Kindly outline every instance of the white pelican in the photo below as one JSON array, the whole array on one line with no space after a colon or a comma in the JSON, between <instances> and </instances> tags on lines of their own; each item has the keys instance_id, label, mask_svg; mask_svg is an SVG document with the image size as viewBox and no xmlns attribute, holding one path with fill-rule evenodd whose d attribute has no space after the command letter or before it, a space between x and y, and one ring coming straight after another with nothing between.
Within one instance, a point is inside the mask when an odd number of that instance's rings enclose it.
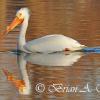
<instances>
[{"instance_id":1,"label":"white pelican","mask_svg":"<svg viewBox=\"0 0 100 100\"><path fill-rule=\"evenodd\" d=\"M52 35L48 35L40 38L29 41L26 43L25 37L27 28L28 26L29 16L30 18L29 9L27 8L22 8L17 12L16 17L12 22L7 28L6 33L7 33L12 30L18 25L21 24L21 28L19 38L19 49L25 52L39 52L46 53L50 53L58 51L63 51L67 50L72 51L80 50L85 47L85 45L81 45L80 43L73 39L69 37L67 37L63 35L56 34Z\"/></svg>"}]
</instances>

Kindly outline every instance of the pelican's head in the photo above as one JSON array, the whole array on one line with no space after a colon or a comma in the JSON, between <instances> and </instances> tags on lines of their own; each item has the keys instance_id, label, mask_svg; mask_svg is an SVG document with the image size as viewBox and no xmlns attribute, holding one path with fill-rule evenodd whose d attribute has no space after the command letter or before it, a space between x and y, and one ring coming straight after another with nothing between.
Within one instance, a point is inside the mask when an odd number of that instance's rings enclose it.
<instances>
[{"instance_id":1,"label":"pelican's head","mask_svg":"<svg viewBox=\"0 0 100 100\"><path fill-rule=\"evenodd\" d=\"M12 30L17 26L23 23L23 22L26 18L28 21L29 17L30 13L29 15L29 9L25 7L26 8L21 8L21 9L17 11L16 16L15 18L7 28L7 33Z\"/></svg>"}]
</instances>

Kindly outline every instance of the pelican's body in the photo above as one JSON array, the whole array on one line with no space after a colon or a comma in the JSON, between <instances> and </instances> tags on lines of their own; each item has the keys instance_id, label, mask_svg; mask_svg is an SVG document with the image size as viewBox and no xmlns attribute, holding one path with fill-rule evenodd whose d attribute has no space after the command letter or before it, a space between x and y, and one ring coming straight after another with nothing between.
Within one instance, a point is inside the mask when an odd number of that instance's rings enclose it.
<instances>
[{"instance_id":1,"label":"pelican's body","mask_svg":"<svg viewBox=\"0 0 100 100\"><path fill-rule=\"evenodd\" d=\"M81 49L83 46L84 45L82 45L76 41L68 37L66 37L63 35L48 35L37 39L35 39L26 43L24 46L25 49L31 52L45 52L50 53L58 51L71 50L72 51Z\"/></svg>"},{"instance_id":2,"label":"pelican's body","mask_svg":"<svg viewBox=\"0 0 100 100\"><path fill-rule=\"evenodd\" d=\"M85 45L81 45L80 43L73 39L65 36L63 35L59 35L55 34L53 35L49 35L36 39L33 40L26 43L25 37L27 28L28 26L29 15L29 11L28 8L21 8L17 13L16 15L17 17L11 24L7 29L7 32L11 31L13 28L19 24L22 24L20 33L19 38L19 49L25 52L29 52L29 53L33 52L37 52L50 53L58 51L70 50L71 51L79 50L85 47L83 46Z\"/></svg>"}]
</instances>

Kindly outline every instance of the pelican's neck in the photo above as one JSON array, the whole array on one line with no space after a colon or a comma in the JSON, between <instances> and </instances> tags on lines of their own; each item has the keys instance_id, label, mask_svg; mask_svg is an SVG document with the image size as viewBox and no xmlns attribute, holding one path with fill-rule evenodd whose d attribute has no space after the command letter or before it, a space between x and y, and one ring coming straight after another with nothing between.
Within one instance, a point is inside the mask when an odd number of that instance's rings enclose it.
<instances>
[{"instance_id":1,"label":"pelican's neck","mask_svg":"<svg viewBox=\"0 0 100 100\"><path fill-rule=\"evenodd\" d=\"M25 17L27 18L24 18L24 20L22 24L20 33L19 38L19 49L23 51L25 51L24 47L23 47L26 43L25 37L28 25L28 23L29 17Z\"/></svg>"}]
</instances>

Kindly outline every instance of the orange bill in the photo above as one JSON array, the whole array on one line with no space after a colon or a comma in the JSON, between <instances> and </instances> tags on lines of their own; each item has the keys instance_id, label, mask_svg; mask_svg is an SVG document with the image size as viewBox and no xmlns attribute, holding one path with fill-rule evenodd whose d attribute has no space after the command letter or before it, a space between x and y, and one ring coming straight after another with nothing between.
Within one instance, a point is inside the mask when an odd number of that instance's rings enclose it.
<instances>
[{"instance_id":1,"label":"orange bill","mask_svg":"<svg viewBox=\"0 0 100 100\"><path fill-rule=\"evenodd\" d=\"M2 40L8 33L9 32L13 30L16 26L22 23L24 19L19 19L21 18L16 17L12 22L3 33L0 33L0 40Z\"/></svg>"},{"instance_id":2,"label":"orange bill","mask_svg":"<svg viewBox=\"0 0 100 100\"><path fill-rule=\"evenodd\" d=\"M15 28L15 27L23 22L23 19L21 19L17 17L12 21L12 22L7 28L7 32L6 30L7 33Z\"/></svg>"}]
</instances>

